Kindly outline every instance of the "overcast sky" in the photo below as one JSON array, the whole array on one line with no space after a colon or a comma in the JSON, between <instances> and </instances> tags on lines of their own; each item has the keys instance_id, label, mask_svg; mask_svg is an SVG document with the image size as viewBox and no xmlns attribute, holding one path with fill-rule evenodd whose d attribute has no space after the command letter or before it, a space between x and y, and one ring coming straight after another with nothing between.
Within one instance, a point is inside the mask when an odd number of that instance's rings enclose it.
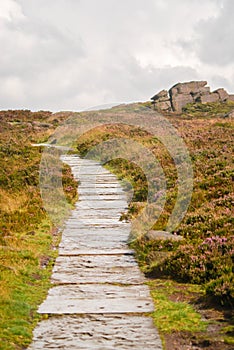
<instances>
[{"instance_id":1,"label":"overcast sky","mask_svg":"<svg viewBox=\"0 0 234 350\"><path fill-rule=\"evenodd\" d=\"M44 109L53 111L66 110L79 110L102 104L135 101L145 101L161 89L170 87L177 82L196 80L207 80L212 89L224 86L230 93L234 91L234 0L76 0L0 0L0 109L26 109L37 110Z\"/></svg>"}]
</instances>

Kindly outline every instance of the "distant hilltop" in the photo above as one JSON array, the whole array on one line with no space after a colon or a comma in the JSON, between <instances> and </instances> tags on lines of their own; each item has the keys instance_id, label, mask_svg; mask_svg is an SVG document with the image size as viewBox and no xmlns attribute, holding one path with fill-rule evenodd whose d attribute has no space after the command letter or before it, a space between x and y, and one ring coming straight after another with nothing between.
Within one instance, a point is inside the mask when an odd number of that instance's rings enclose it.
<instances>
[{"instance_id":1,"label":"distant hilltop","mask_svg":"<svg viewBox=\"0 0 234 350\"><path fill-rule=\"evenodd\" d=\"M192 81L190 82L178 83L168 90L163 90L158 93L151 98L153 104L156 110L166 111L168 112L173 111L178 113L182 112L182 109L186 104L198 102L202 103L217 102L234 101L234 94L228 94L226 90L222 88L220 88L212 92L210 91L210 87L206 86L208 81Z\"/></svg>"}]
</instances>

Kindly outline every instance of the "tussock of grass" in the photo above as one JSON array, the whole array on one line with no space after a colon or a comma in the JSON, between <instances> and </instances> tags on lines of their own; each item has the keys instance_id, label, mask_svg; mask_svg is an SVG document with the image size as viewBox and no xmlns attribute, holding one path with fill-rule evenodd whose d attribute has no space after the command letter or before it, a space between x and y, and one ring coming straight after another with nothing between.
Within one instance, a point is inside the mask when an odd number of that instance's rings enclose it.
<instances>
[{"instance_id":1,"label":"tussock of grass","mask_svg":"<svg viewBox=\"0 0 234 350\"><path fill-rule=\"evenodd\" d=\"M175 302L175 301L170 300L170 297L176 295L176 293L184 294L188 293L188 285L179 285L174 282L170 281L154 280L153 282L149 282L148 285L150 286L151 292L155 305L155 312L153 313L153 317L155 324L162 334L167 333L183 331L196 332L204 331L207 326L206 322L202 321L201 316L194 310L192 306L185 302L179 301ZM202 293L202 289L197 286L191 285L189 292L197 293L198 295Z\"/></svg>"}]
</instances>

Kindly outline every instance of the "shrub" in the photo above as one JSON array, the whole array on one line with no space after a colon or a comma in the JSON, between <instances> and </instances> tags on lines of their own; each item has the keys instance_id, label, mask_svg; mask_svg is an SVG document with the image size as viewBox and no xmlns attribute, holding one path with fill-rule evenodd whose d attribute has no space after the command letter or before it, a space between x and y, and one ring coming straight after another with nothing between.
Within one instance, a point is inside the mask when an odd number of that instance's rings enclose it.
<instances>
[{"instance_id":1,"label":"shrub","mask_svg":"<svg viewBox=\"0 0 234 350\"><path fill-rule=\"evenodd\" d=\"M179 279L185 281L189 281L193 283L206 283L213 279L220 277L223 273L227 274L232 272L232 268L234 252L234 236L228 237L229 238L214 236L207 238L199 244L189 244L183 245L165 261L163 268L170 274L175 276Z\"/></svg>"},{"instance_id":2,"label":"shrub","mask_svg":"<svg viewBox=\"0 0 234 350\"><path fill-rule=\"evenodd\" d=\"M205 284L206 290L208 295L212 294L216 297L223 303L230 302L234 299L233 276L234 244L234 236L226 237L213 236L207 238L201 242L196 244L191 244L181 245L176 252L172 253L161 265L158 269L182 281L200 284Z\"/></svg>"},{"instance_id":3,"label":"shrub","mask_svg":"<svg viewBox=\"0 0 234 350\"><path fill-rule=\"evenodd\" d=\"M212 280L208 283L206 285L206 294L216 298L223 304L232 304L233 306L234 296L234 275L232 271L230 274L225 274L218 278L214 280Z\"/></svg>"}]
</instances>

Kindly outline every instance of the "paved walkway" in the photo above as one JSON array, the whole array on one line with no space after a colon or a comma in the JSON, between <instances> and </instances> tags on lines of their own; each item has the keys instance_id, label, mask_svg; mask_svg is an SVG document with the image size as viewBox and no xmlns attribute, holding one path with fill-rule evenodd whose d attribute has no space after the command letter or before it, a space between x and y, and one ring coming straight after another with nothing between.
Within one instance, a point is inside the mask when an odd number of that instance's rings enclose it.
<instances>
[{"instance_id":1,"label":"paved walkway","mask_svg":"<svg viewBox=\"0 0 234 350\"><path fill-rule=\"evenodd\" d=\"M54 287L50 289L47 299L39 308L39 313L48 315L48 319L41 321L35 329L33 342L29 348L30 350L49 349L72 349L77 350L84 349L88 350L97 349L103 350L118 349L133 349L140 350L144 349L161 350L162 346L159 336L150 317L145 315L154 309L148 288L144 283L144 277L140 271L131 251L128 247L127 242L130 230L129 224L119 221L120 214L127 208L126 196L115 176L110 173L99 164L89 160L82 160L76 156L67 156L62 159L71 166L74 175L81 183L79 187L79 200L74 211L66 223L59 249L59 254L54 267L52 277Z\"/></svg>"}]
</instances>

